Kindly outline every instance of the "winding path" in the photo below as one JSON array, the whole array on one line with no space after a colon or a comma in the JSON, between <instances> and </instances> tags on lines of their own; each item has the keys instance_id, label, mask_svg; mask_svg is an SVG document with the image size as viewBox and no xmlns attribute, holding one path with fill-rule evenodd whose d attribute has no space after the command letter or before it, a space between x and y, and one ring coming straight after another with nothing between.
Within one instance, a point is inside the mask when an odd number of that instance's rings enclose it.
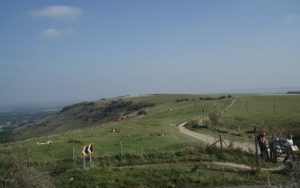
<instances>
[{"instance_id":1,"label":"winding path","mask_svg":"<svg viewBox=\"0 0 300 188\"><path fill-rule=\"evenodd\" d=\"M178 125L179 132L192 137L201 141L207 144L208 145L210 145L217 141L217 138L210 135L205 134L192 131L186 128L185 126L187 122L182 123ZM224 139L226 143L231 144L231 147L235 148L239 148L244 151L247 152L254 153L255 151L255 145L254 143L244 142L231 141ZM252 167L246 165L233 163L225 162L204 162L207 163L212 163L217 165L230 167L248 170L252 169ZM283 169L285 165L279 165L278 167L272 168L262 168L263 171L279 171ZM231 103L222 113L226 112L232 107L236 100L236 98L234 98L234 99ZM205 117L200 120L200 124L204 121L209 119L207 118L209 117ZM216 146L220 146L217 143Z\"/></svg>"},{"instance_id":2,"label":"winding path","mask_svg":"<svg viewBox=\"0 0 300 188\"><path fill-rule=\"evenodd\" d=\"M209 145L215 142L216 138L210 135L195 132L188 129L183 126L188 122L184 122L179 125L178 126L179 131L183 134L190 136L203 142ZM229 162L218 162L210 161L212 162L205 161L201 161L203 162L191 162L192 165L198 164L211 165L215 165L219 166L223 168L230 168L248 171L248 170L252 170L255 168L244 164L233 163ZM174 166L174 161L169 161L171 162L163 162L155 164L138 164L134 165L116 166L111 168L116 168L120 169L129 168L139 168L156 167L160 167L164 168L164 166L170 165ZM254 144L246 142L230 142L234 145L231 146L235 148L240 148L244 151L248 152L252 152L256 150ZM279 165L278 167L272 168L263 168L260 170L272 172L273 171L279 171L283 169L285 165ZM235 101L235 98L230 105L226 108L226 111L232 106ZM205 117L200 120L200 123L208 119L208 117ZM176 164L184 163L185 164L190 163L188 162L186 161L182 162L178 162L177 160ZM229 141L225 139L225 142L229 143Z\"/></svg>"},{"instance_id":3,"label":"winding path","mask_svg":"<svg viewBox=\"0 0 300 188\"><path fill-rule=\"evenodd\" d=\"M217 138L213 137L213 136L196 132L190 130L186 128L185 128L184 124L185 126L187 122L184 122L179 125L178 126L179 131L182 133L192 137L196 139L200 140L205 143L209 145L214 143L215 141L216 143ZM227 144L231 144L231 147L235 148L239 148L247 152L251 152L251 153L255 151L255 146L253 143L245 142L240 142L232 141L224 139L224 140ZM235 97L225 110L222 113L222 114L228 111L233 105L236 101L236 97ZM208 117L203 117L205 118L200 119L200 124L202 124L202 122L208 120Z\"/></svg>"},{"instance_id":4,"label":"winding path","mask_svg":"<svg viewBox=\"0 0 300 188\"><path fill-rule=\"evenodd\" d=\"M210 135L199 133L195 132L190 130L183 126L188 122L184 122L179 125L178 126L179 131L184 134L190 136L203 142L209 145L214 143L217 139L214 137ZM248 152L252 152L251 153L255 151L255 145L251 143L247 142L241 142L231 141L224 139L227 144L231 143L233 148L240 148L244 151ZM204 118L200 120L203 121L208 118Z\"/></svg>"}]
</instances>

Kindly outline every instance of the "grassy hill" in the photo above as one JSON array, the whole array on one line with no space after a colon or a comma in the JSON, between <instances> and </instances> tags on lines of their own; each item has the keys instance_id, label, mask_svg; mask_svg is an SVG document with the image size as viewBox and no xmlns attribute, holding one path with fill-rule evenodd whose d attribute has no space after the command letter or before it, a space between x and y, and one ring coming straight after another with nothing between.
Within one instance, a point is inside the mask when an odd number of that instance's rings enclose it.
<instances>
[{"instance_id":1,"label":"grassy hill","mask_svg":"<svg viewBox=\"0 0 300 188\"><path fill-rule=\"evenodd\" d=\"M108 122L121 120L122 119L131 118L137 116L140 109L156 106L154 103L141 103L143 102L135 103L129 100L115 99L113 100L100 101L92 102L86 102L80 103L65 107L57 114L49 117L38 122L21 127L15 130L16 139L21 139L45 135L56 134L63 133L68 131L101 124Z\"/></svg>"},{"instance_id":2,"label":"grassy hill","mask_svg":"<svg viewBox=\"0 0 300 188\"><path fill-rule=\"evenodd\" d=\"M286 137L288 133L293 133L296 140L300 139L300 95L272 95L268 96L250 95L246 95L238 97L234 105L222 116L221 123L225 128L235 130L239 130L243 133L248 130L252 130L255 125L259 130L263 130L267 132L270 137L272 133L276 133L281 137Z\"/></svg>"},{"instance_id":3,"label":"grassy hill","mask_svg":"<svg viewBox=\"0 0 300 188\"><path fill-rule=\"evenodd\" d=\"M124 121L130 121L142 117L143 113L150 112L150 117L152 112L156 112L164 113L163 115L169 115L173 116L175 112L179 112L180 108L184 108L188 105L198 109L200 113L204 110L212 110L212 106L207 104L218 105L214 103L208 103L202 102L214 98L206 98L202 96L190 95L148 95L150 96L132 97L121 97L109 99L104 99L92 102L84 102L65 107L57 114L41 120L35 123L28 124L15 130L14 133L16 139L21 139L46 135L57 134L63 133L72 130L96 126L100 126L106 123L112 122L121 123ZM171 109L176 106L176 109ZM192 111L197 109L191 109ZM172 111L172 113L168 112Z\"/></svg>"},{"instance_id":4,"label":"grassy hill","mask_svg":"<svg viewBox=\"0 0 300 188\"><path fill-rule=\"evenodd\" d=\"M63 130L58 134L55 132L47 132L47 126L40 126L40 124L32 127L31 126L18 130L21 135L25 135L30 134L35 135L39 133L46 135L44 136L30 139L29 143L33 143L31 147L40 147L36 146L36 142L40 142L49 139L56 143L55 145L63 144L70 140L75 140L80 141L79 148L80 150L82 143L93 143L100 147L96 150L96 154L117 154L119 151L120 140L123 142L124 152L139 151L142 149L157 149L171 147L169 146L179 147L196 141L179 133L175 126L184 121L199 118L203 116L205 110L212 111L218 106L225 106L231 102L232 98L227 98L220 100L202 100L201 96L193 95L152 95L139 97L118 99L118 104L123 103L131 102L131 104L151 104L152 107L144 108L147 114L143 115L137 115L138 109L125 114L124 108L117 108L105 119L101 119L94 122L85 122L80 118L89 111L95 107L87 108L85 104L77 104L66 108L58 114L43 121L49 121L48 126L56 125L54 130ZM117 99L96 102L99 107L107 106ZM114 127L121 132L114 134L110 132ZM165 133L167 136L156 136L160 133ZM74 132L70 130L77 128ZM25 140L22 144L27 143ZM57 149L61 148L59 145ZM53 153L60 153L59 151ZM73 127L69 126L76 125Z\"/></svg>"},{"instance_id":5,"label":"grassy hill","mask_svg":"<svg viewBox=\"0 0 300 188\"><path fill-rule=\"evenodd\" d=\"M18 180L19 184L34 186L30 183L34 182L45 187L45 182L61 187L114 187L118 186L133 187L187 187L237 185L250 185L265 184L266 180L278 184L284 184L294 177L294 174L286 173L257 173L252 171L226 167L215 165L211 163L215 161L239 163L254 166L255 158L250 154L244 153L238 150L226 150L222 152L218 149L209 147L192 138L179 133L176 126L183 121L196 120L217 109L226 109L233 99L232 97L189 95L150 95L137 97L124 97L77 104L65 108L58 114L14 132L21 134L20 138L33 137L29 139L8 144L0 145L0 180L12 178L10 174L16 174L12 177ZM82 159L81 155L82 145L91 143L95 144L95 151L93 158L92 169L82 170ZM225 122L227 114L233 114L243 97L247 100L248 96L241 96L223 116ZM41 141L51 140L53 145L37 145ZM272 166L272 164L262 162L262 166ZM28 182L25 177L32 177L32 181ZM120 132L114 133L110 132L114 128ZM40 125L45 121L47 125ZM257 99L250 102L255 103ZM141 110L146 111L140 114ZM238 111L235 116L239 116ZM13 184L8 182L7 185Z\"/></svg>"}]
</instances>

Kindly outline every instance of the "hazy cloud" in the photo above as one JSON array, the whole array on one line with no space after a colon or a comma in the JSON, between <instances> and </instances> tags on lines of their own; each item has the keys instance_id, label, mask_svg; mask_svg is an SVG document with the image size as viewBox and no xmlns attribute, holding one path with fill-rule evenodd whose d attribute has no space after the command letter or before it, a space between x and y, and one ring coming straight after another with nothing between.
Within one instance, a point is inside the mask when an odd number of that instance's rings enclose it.
<instances>
[{"instance_id":1,"label":"hazy cloud","mask_svg":"<svg viewBox=\"0 0 300 188\"><path fill-rule=\"evenodd\" d=\"M49 29L45 29L39 36L42 38L46 38L50 39L59 38L59 37L72 35L76 32L74 30L69 28L67 29L63 29L47 28Z\"/></svg>"},{"instance_id":2,"label":"hazy cloud","mask_svg":"<svg viewBox=\"0 0 300 188\"><path fill-rule=\"evenodd\" d=\"M38 10L30 12L35 16L41 17L58 18L75 19L79 17L81 15L82 11L80 8L68 6L51 6Z\"/></svg>"}]
</instances>

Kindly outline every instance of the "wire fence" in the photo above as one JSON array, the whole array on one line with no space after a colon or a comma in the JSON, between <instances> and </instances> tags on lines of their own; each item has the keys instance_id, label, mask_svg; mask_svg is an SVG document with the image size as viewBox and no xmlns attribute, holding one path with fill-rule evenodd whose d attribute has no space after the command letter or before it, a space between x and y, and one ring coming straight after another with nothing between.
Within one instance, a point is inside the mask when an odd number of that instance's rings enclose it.
<instances>
[{"instance_id":1,"label":"wire fence","mask_svg":"<svg viewBox=\"0 0 300 188\"><path fill-rule=\"evenodd\" d=\"M35 145L18 145L13 143L5 145L5 147L0 147L0 159L2 158L9 157L9 155L15 155L21 163L32 167L36 167L42 169L52 169L60 166L76 168L82 168L84 165L84 156L82 152L84 144L70 144L66 143L64 146L58 145L57 146L55 142L51 144ZM91 164L95 166L104 166L108 163L118 162L124 158L136 156L142 158L147 152L147 155L151 155L151 152L162 152L175 151L170 147L162 147L158 148L142 142L135 143L123 141L118 141L113 143L108 146L99 146L95 145L95 151L90 155L86 155L85 159L86 161L86 166L88 166L91 159Z\"/></svg>"}]
</instances>

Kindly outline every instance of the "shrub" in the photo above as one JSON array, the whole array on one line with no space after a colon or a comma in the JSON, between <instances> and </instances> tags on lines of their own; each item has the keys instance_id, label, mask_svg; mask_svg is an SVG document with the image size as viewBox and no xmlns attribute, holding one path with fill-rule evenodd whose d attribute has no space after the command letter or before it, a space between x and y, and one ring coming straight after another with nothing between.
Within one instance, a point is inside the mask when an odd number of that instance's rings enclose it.
<instances>
[{"instance_id":1,"label":"shrub","mask_svg":"<svg viewBox=\"0 0 300 188\"><path fill-rule=\"evenodd\" d=\"M139 110L137 113L137 115L146 115L148 113L146 111L142 109L143 110Z\"/></svg>"},{"instance_id":2,"label":"shrub","mask_svg":"<svg viewBox=\"0 0 300 188\"><path fill-rule=\"evenodd\" d=\"M210 120L213 126L214 125L216 128L217 129L218 129L219 121L219 120L221 117L221 112L217 110L216 111L210 112L208 115Z\"/></svg>"},{"instance_id":3,"label":"shrub","mask_svg":"<svg viewBox=\"0 0 300 188\"><path fill-rule=\"evenodd\" d=\"M187 98L181 98L183 99L178 99L174 100L177 102L182 102L191 100Z\"/></svg>"},{"instance_id":4,"label":"shrub","mask_svg":"<svg viewBox=\"0 0 300 188\"><path fill-rule=\"evenodd\" d=\"M17 159L14 155L10 154L8 154L6 159L0 162L0 175L1 179L0 180L1 184L0 185L4 185L4 187L30 187L34 188L43 187L48 188L53 186L49 175L40 172L32 168L29 168L19 161Z\"/></svg>"}]
</instances>

